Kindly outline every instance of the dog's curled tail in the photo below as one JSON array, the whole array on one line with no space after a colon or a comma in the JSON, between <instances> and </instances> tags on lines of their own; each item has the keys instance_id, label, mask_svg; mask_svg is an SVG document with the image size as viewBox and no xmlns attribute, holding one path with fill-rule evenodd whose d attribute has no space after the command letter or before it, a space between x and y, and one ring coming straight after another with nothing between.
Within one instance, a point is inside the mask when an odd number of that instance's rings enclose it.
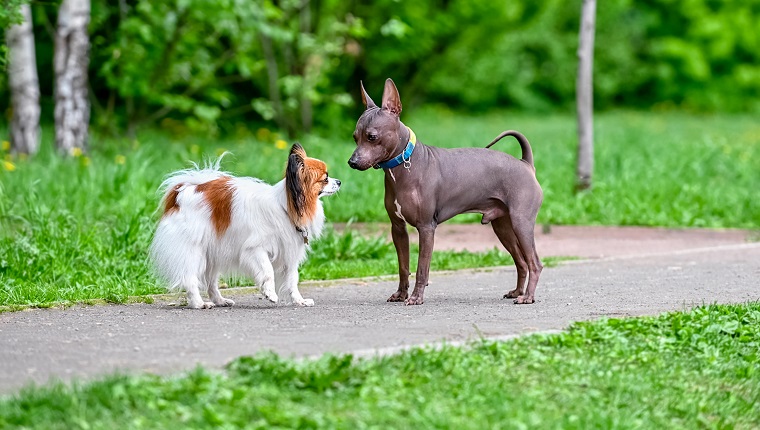
<instances>
[{"instance_id":1,"label":"dog's curled tail","mask_svg":"<svg viewBox=\"0 0 760 430\"><path fill-rule=\"evenodd\" d=\"M493 141L486 146L486 148L489 148L497 142L503 138L507 136L511 136L515 137L518 141L521 147L522 155L522 160L529 164L535 172L532 150L529 142L525 136L519 132L514 130L507 130L498 135Z\"/></svg>"}]
</instances>

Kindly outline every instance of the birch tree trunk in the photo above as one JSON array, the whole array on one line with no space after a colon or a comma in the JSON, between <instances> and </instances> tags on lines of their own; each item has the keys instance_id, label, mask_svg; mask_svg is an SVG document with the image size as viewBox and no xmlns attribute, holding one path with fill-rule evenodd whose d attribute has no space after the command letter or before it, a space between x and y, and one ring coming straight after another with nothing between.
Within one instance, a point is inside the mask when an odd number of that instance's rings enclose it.
<instances>
[{"instance_id":1,"label":"birch tree trunk","mask_svg":"<svg viewBox=\"0 0 760 430\"><path fill-rule=\"evenodd\" d=\"M10 131L10 139L12 146L12 151L21 153L34 154L38 151L40 130L39 122L40 114L40 93L36 62L34 38L31 20L31 8L27 3L20 6L20 12L23 16L23 22L6 29L6 40L9 51L8 77L11 95L12 115Z\"/></svg>"},{"instance_id":2,"label":"birch tree trunk","mask_svg":"<svg viewBox=\"0 0 760 430\"><path fill-rule=\"evenodd\" d=\"M63 0L59 9L55 40L54 67L55 73L55 124L56 146L60 152L69 154L74 147L84 149L87 142L90 113L90 106L88 96L88 79L87 72L89 61L89 49L88 26L90 18L90 0Z\"/></svg>"},{"instance_id":3,"label":"birch tree trunk","mask_svg":"<svg viewBox=\"0 0 760 430\"><path fill-rule=\"evenodd\" d=\"M580 29L578 54L579 62L576 90L579 141L577 167L577 180L576 189L580 191L590 189L592 185L592 180L594 163L593 134L593 58L595 23L596 0L583 0Z\"/></svg>"}]
</instances>

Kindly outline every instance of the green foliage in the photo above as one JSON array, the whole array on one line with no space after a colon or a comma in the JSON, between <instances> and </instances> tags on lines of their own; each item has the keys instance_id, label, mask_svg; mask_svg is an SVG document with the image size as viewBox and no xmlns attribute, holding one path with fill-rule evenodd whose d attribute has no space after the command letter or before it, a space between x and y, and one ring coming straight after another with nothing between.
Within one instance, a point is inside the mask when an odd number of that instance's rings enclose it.
<instances>
[{"instance_id":1,"label":"green foliage","mask_svg":"<svg viewBox=\"0 0 760 430\"><path fill-rule=\"evenodd\" d=\"M349 2L332 0L292 0L276 2L177 0L158 2L148 0L110 1L96 0L92 3L90 82L93 93L93 123L115 134L157 124L176 135L234 133L241 123L273 126L290 137L309 132L312 125L332 131L354 120L360 79L376 94L387 76L394 78L400 87L407 110L414 105L440 103L458 110L481 112L497 107L542 112L571 110L574 105L580 1L545 0L541 1L438 0ZM705 112L724 111L760 112L760 0L644 0L613 0L598 2L594 77L595 105L599 110L619 106ZM52 94L52 35L58 3L34 3L35 30L43 106ZM0 22L11 18L21 0L3 0L13 6L0 12ZM0 110L7 106L8 97L0 97ZM7 86L0 82L0 93L7 95Z\"/></svg>"},{"instance_id":2,"label":"green foliage","mask_svg":"<svg viewBox=\"0 0 760 430\"><path fill-rule=\"evenodd\" d=\"M127 297L158 292L151 279L146 260L146 247L151 235L151 214L155 206L151 199L138 200L137 196L153 195L153 186L148 182L131 183L129 173L138 174L148 166L149 158L130 168L111 161L106 163L102 155L61 160L50 149L35 162L41 163L38 169L32 169L23 161L19 161L17 170L7 173L13 180L2 175L0 185L0 304L40 304L98 298L122 303ZM12 186L21 184L25 187L23 193L14 193ZM98 163L97 169L91 166L91 162ZM66 204L60 204L63 197Z\"/></svg>"},{"instance_id":3,"label":"green foliage","mask_svg":"<svg viewBox=\"0 0 760 430\"><path fill-rule=\"evenodd\" d=\"M0 0L0 30L5 30L9 26L21 23L23 20L23 16L20 11L21 5L29 3L29 0Z\"/></svg>"},{"instance_id":4,"label":"green foliage","mask_svg":"<svg viewBox=\"0 0 760 430\"><path fill-rule=\"evenodd\" d=\"M603 320L575 324L561 334L527 336L506 342L480 341L463 348L449 346L410 350L391 356L367 359L326 355L316 360L296 361L269 354L238 358L221 373L200 368L183 375L164 377L149 375L113 376L97 381L26 389L0 401L0 427L46 428L151 428L177 426L197 428L451 428L476 429L501 427L582 429L595 428L755 428L760 426L760 372L757 368L760 333L760 304L714 305L653 317Z\"/></svg>"},{"instance_id":5,"label":"green foliage","mask_svg":"<svg viewBox=\"0 0 760 430\"><path fill-rule=\"evenodd\" d=\"M389 75L403 84L402 93L479 111L497 106L542 111L573 107L574 103L580 2L559 0L494 2L485 0L456 0L448 2L396 2L392 0L380 0L365 9L368 31L366 59L361 65L368 81L379 83ZM703 111L730 110L758 110L760 47L760 0L714 2L707 0L678 1L654 0L635 2L628 0L598 1L596 23L594 84L596 107L603 108L618 105L643 107L658 106Z\"/></svg>"},{"instance_id":6,"label":"green foliage","mask_svg":"<svg viewBox=\"0 0 760 430\"><path fill-rule=\"evenodd\" d=\"M12 25L23 23L23 16L20 11L21 5L29 3L29 0L0 0L0 30L2 38L0 41L0 72L5 72L7 61L7 49L5 37L5 30ZM2 82L2 78L0 78L0 83Z\"/></svg>"},{"instance_id":7,"label":"green foliage","mask_svg":"<svg viewBox=\"0 0 760 430\"><path fill-rule=\"evenodd\" d=\"M662 101L695 110L731 110L750 109L757 112L760 107L760 23L760 1L755 0L743 1L650 1L642 5L642 11L649 24L649 45L642 55L642 59L652 64L649 74L649 78L644 87L657 93Z\"/></svg>"},{"instance_id":8,"label":"green foliage","mask_svg":"<svg viewBox=\"0 0 760 430\"><path fill-rule=\"evenodd\" d=\"M185 126L192 131L214 132L219 119L253 111L265 120L275 120L280 129L292 135L297 130L308 130L312 121L304 111L319 107L327 103L346 103L346 97L338 92L329 96L329 79L349 35L361 31L361 21L345 18L339 2L319 3L318 7L307 1L272 2L179 0L166 2L140 0L124 10L110 4L96 3L93 7L93 64L98 79L96 84L107 88L110 109L124 105L125 111L102 111L100 118L102 125L110 125L116 115L125 115L128 129L173 116L185 119ZM169 120L162 125L176 129L176 123ZM273 86L266 85L271 78Z\"/></svg>"},{"instance_id":9,"label":"green foliage","mask_svg":"<svg viewBox=\"0 0 760 430\"><path fill-rule=\"evenodd\" d=\"M312 115L318 124L329 124L345 114L344 107L354 104L344 91L356 92L356 80L363 78L372 88L391 75L401 84L406 101L440 102L477 111L497 106L540 111L571 108L574 100L579 2L517 0L505 4L483 0L401 2L384 0L352 6L346 3L301 1L253 3L229 0L225 2L181 1L156 4L143 0L122 12L114 5L94 4L93 21L97 74L116 100L111 105L126 105L128 121L149 122L167 115L185 118L189 127L212 127L221 120L243 114L272 122L290 135L308 129ZM716 2L694 0L687 2L613 0L598 5L595 59L595 103L600 108L618 105L704 110L759 110L760 19L760 0Z\"/></svg>"}]
</instances>

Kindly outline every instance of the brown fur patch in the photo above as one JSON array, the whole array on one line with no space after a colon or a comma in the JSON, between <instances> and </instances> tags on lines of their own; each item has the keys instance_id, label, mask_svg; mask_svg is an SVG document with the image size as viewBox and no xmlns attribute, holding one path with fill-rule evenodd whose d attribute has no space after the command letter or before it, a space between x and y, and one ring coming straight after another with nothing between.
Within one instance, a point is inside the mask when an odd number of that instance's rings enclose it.
<instances>
[{"instance_id":1,"label":"brown fur patch","mask_svg":"<svg viewBox=\"0 0 760 430\"><path fill-rule=\"evenodd\" d=\"M217 179L201 184L196 187L196 192L201 192L208 203L211 210L211 221L218 235L221 236L227 229L231 223L233 190L230 185L231 177L222 177Z\"/></svg>"},{"instance_id":2,"label":"brown fur patch","mask_svg":"<svg viewBox=\"0 0 760 430\"><path fill-rule=\"evenodd\" d=\"M288 195L288 214L291 221L297 228L305 228L316 216L319 195L326 184L326 164L320 160L307 157L305 152L301 146L297 144L293 146L286 171L286 188Z\"/></svg>"},{"instance_id":3,"label":"brown fur patch","mask_svg":"<svg viewBox=\"0 0 760 430\"><path fill-rule=\"evenodd\" d=\"M305 186L303 215L304 221L311 222L316 215L318 198L320 193L326 184L322 181L326 178L326 164L320 160L309 158L304 159L304 185Z\"/></svg>"},{"instance_id":4,"label":"brown fur patch","mask_svg":"<svg viewBox=\"0 0 760 430\"><path fill-rule=\"evenodd\" d=\"M177 203L177 197L179 193L179 189L185 184L178 184L173 188L166 193L164 200L164 207L163 216L167 216L179 211L179 206Z\"/></svg>"}]
</instances>

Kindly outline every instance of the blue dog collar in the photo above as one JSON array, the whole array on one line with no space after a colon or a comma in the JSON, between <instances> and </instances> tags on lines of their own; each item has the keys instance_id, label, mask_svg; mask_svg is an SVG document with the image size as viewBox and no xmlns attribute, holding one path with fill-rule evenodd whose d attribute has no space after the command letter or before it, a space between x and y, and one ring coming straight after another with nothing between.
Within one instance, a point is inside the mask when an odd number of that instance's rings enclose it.
<instances>
[{"instance_id":1,"label":"blue dog collar","mask_svg":"<svg viewBox=\"0 0 760 430\"><path fill-rule=\"evenodd\" d=\"M383 169L391 169L408 162L414 150L417 141L415 133L408 127L407 127L410 133L410 140L407 145L405 149L402 153L395 157L387 161L376 164L374 167L376 169L382 168Z\"/></svg>"}]
</instances>

